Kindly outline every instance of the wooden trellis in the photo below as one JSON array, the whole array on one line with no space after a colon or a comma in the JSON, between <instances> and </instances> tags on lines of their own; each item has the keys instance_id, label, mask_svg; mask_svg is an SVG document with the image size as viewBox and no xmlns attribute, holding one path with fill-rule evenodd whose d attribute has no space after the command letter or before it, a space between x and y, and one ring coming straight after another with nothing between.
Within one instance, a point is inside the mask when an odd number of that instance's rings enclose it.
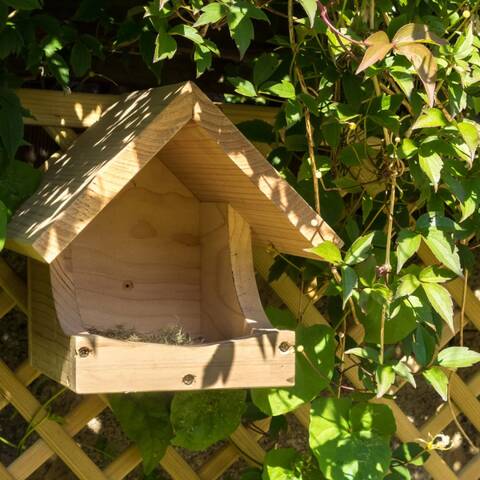
<instances>
[{"instance_id":1,"label":"wooden trellis","mask_svg":"<svg viewBox=\"0 0 480 480\"><path fill-rule=\"evenodd\" d=\"M26 479L55 454L82 480L124 479L141 461L140 453L133 444L102 470L85 454L75 441L75 435L82 430L91 419L99 415L108 405L102 396L86 396L65 418L65 423L61 425L48 418L48 414L27 387L40 375L26 361L13 372L0 359L0 410L10 403L28 423L32 421L40 438L8 466L0 464L0 480ZM20 90L19 95L23 105L33 113L34 119L27 119L27 123L43 126L63 150L77 137L72 128L84 128L93 124L108 105L118 98L113 95L74 94L66 96L59 92ZM175 480L216 480L242 456L248 462L262 462L265 452L258 442L261 436L258 432L268 428L269 418L256 423L259 431L241 425L232 435L229 442L195 471L174 448L170 447L159 465ZM375 400L386 404L392 409L397 425L397 436L402 441L413 441L439 433L453 421L451 410L445 404L419 428L415 427L393 399ZM466 382L454 373L451 378L450 392L455 414L464 414L475 428L480 431L480 371ZM284 275L270 285L288 308L296 315L301 310L303 321L308 325L327 322L313 304L312 299L300 291L291 279ZM27 314L27 287L4 261L0 259L0 319L15 307ZM480 476L480 454L476 455L458 474L438 454L434 452L424 466L434 480L478 480ZM276 111L268 108L225 105L222 110L236 123L257 118L271 122ZM467 288L466 318L480 330L480 302L471 290ZM266 279L273 259L261 249L254 254L255 265L259 274ZM460 306L463 296L463 280L457 279L446 285L456 303ZM308 427L309 406L303 406L294 413L303 426ZM418 254L426 265L436 262L434 256L423 246ZM345 373L353 385L361 386L354 367ZM441 344L446 344L454 335L446 331ZM361 333L353 329L350 334L354 339Z\"/></svg>"}]
</instances>

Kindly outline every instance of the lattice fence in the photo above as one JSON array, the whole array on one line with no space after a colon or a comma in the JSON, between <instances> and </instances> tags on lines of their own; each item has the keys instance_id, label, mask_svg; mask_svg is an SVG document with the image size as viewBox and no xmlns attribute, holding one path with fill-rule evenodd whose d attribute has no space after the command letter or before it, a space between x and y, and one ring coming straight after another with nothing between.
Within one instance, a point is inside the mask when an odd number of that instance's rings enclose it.
<instances>
[{"instance_id":1,"label":"lattice fence","mask_svg":"<svg viewBox=\"0 0 480 480\"><path fill-rule=\"evenodd\" d=\"M130 446L102 470L92 461L75 441L75 436L93 419L109 406L103 396L85 396L80 403L67 414L62 425L49 418L48 413L27 387L40 375L26 361L14 372L0 359L0 410L10 403L27 422L34 426L40 438L8 466L0 464L0 480L26 479L56 454L79 479L87 480L123 479L141 463L140 453L134 445ZM30 91L19 91L23 105L31 110L36 118L28 121L43 126L64 150L76 136L72 128L84 128L94 123L106 106L116 100L115 96L80 94L65 96L59 92ZM229 442L213 455L196 472L175 448L169 448L159 466L175 480L216 480L242 457L249 463L262 462L265 451L259 444L260 432L268 429L270 419L256 422L256 428L241 425L230 438ZM439 433L453 421L451 410L445 404L418 429L392 399L375 400L392 408L397 424L397 436L402 441L412 441ZM451 376L450 394L455 415L464 414L475 428L480 432L480 403L476 396L480 394L480 372L476 372L466 383L456 373ZM284 275L270 286L287 307L296 315L301 310L303 321L308 325L327 322L314 305L316 299L302 293L291 279ZM27 286L4 261L0 259L0 319L15 307L28 314ZM480 454L476 454L459 473L455 473L439 454L434 452L424 466L434 480L480 480ZM464 291L464 280L456 279L446 286L459 306L466 293L465 318L480 330L480 302L469 288ZM273 114L269 108L225 106L224 111L236 122L257 118L271 121ZM255 265L259 274L266 279L273 259L263 251L255 251ZM294 413L302 425L308 428L309 406L303 406ZM424 264L432 264L435 259L427 249L422 248L419 253ZM353 386L361 386L354 367L345 373ZM446 344L454 335L446 331L441 344ZM361 333L354 329L348 333L355 339Z\"/></svg>"}]
</instances>

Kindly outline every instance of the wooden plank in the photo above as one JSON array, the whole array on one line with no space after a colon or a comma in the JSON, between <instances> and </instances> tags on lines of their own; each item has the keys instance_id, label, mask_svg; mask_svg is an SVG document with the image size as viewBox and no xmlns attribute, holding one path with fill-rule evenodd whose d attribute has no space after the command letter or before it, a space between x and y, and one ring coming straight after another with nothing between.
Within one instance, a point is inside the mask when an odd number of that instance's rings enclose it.
<instances>
[{"instance_id":1,"label":"wooden plank","mask_svg":"<svg viewBox=\"0 0 480 480\"><path fill-rule=\"evenodd\" d=\"M65 151L77 138L78 136L75 131L69 128L46 126L44 128L51 138L57 143L61 150ZM48 170L48 164L46 169L44 170Z\"/></svg>"},{"instance_id":2,"label":"wooden plank","mask_svg":"<svg viewBox=\"0 0 480 480\"><path fill-rule=\"evenodd\" d=\"M168 447L165 455L160 463L163 469L175 480L201 480L198 476L189 465L177 451L173 447Z\"/></svg>"},{"instance_id":3,"label":"wooden plank","mask_svg":"<svg viewBox=\"0 0 480 480\"><path fill-rule=\"evenodd\" d=\"M430 433L433 436L443 431L453 420L451 411L447 403L444 403L437 412L430 417L421 427L421 432L424 438L427 438ZM468 381L467 386L468 388L477 398L480 394L480 370L473 375L473 377ZM453 414L457 415L461 413L461 412L454 402L453 405Z\"/></svg>"},{"instance_id":4,"label":"wooden plank","mask_svg":"<svg viewBox=\"0 0 480 480\"><path fill-rule=\"evenodd\" d=\"M59 424L49 419L47 413L33 396L21 383L3 362L0 359L0 391L6 398L28 422L34 421L36 425L35 430L43 439L52 450L57 454L79 479L84 480L106 480L106 478L98 468L81 449L77 446L75 442Z\"/></svg>"},{"instance_id":5,"label":"wooden plank","mask_svg":"<svg viewBox=\"0 0 480 480\"><path fill-rule=\"evenodd\" d=\"M34 118L28 117L23 120L27 124L34 125L77 128L87 128L95 124L106 109L119 100L120 95L82 93L74 92L67 95L60 91L33 89L18 89L16 92L23 106L32 112ZM272 124L278 112L278 108L272 107L244 105L238 104L218 104L222 110L235 124L256 119Z\"/></svg>"},{"instance_id":6,"label":"wooden plank","mask_svg":"<svg viewBox=\"0 0 480 480\"><path fill-rule=\"evenodd\" d=\"M25 386L30 385L34 380L40 376L40 372L33 367L31 365L28 360L21 363L19 367L14 371L14 374L19 381ZM9 402L4 398L0 396L0 411L7 406Z\"/></svg>"},{"instance_id":7,"label":"wooden plank","mask_svg":"<svg viewBox=\"0 0 480 480\"><path fill-rule=\"evenodd\" d=\"M50 458L55 455L55 451L52 450L43 439L38 440L30 447L18 457L8 466L8 470L13 477L17 480L25 480ZM65 417L65 421L63 427L67 434L73 437L93 418L102 412L106 407L105 403L97 396L88 396L69 413Z\"/></svg>"},{"instance_id":8,"label":"wooden plank","mask_svg":"<svg viewBox=\"0 0 480 480\"><path fill-rule=\"evenodd\" d=\"M2 318L14 308L16 304L15 300L5 291L3 289L0 293L0 318Z\"/></svg>"},{"instance_id":9,"label":"wooden plank","mask_svg":"<svg viewBox=\"0 0 480 480\"><path fill-rule=\"evenodd\" d=\"M11 476L11 475L3 464L0 463L0 480L16 480L15 478Z\"/></svg>"},{"instance_id":10,"label":"wooden plank","mask_svg":"<svg viewBox=\"0 0 480 480\"><path fill-rule=\"evenodd\" d=\"M103 470L106 477L110 480L120 480L127 476L127 475L141 463L142 459L140 453L138 449L135 445L132 445L125 450Z\"/></svg>"},{"instance_id":11,"label":"wooden plank","mask_svg":"<svg viewBox=\"0 0 480 480\"><path fill-rule=\"evenodd\" d=\"M242 425L240 425L230 437L230 440L239 453L249 465L258 467L262 465L266 452L257 442L255 438L253 438L251 431Z\"/></svg>"},{"instance_id":12,"label":"wooden plank","mask_svg":"<svg viewBox=\"0 0 480 480\"><path fill-rule=\"evenodd\" d=\"M0 285L7 294L13 299L14 299L17 305L24 314L28 312L27 288L24 281L16 274L3 258L0 257Z\"/></svg>"},{"instance_id":13,"label":"wooden plank","mask_svg":"<svg viewBox=\"0 0 480 480\"><path fill-rule=\"evenodd\" d=\"M476 454L463 468L458 475L458 480L479 480L480 476L480 454Z\"/></svg>"}]
</instances>

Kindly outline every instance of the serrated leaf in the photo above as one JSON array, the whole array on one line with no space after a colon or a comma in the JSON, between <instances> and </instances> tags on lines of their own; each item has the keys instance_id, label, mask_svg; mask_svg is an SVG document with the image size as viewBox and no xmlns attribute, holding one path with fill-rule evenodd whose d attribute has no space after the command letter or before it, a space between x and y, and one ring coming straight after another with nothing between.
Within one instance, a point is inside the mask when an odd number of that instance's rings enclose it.
<instances>
[{"instance_id":1,"label":"serrated leaf","mask_svg":"<svg viewBox=\"0 0 480 480\"><path fill-rule=\"evenodd\" d=\"M453 319L453 303L449 292L441 285L433 283L423 283L422 287L429 301L433 308L447 324L453 333L455 331Z\"/></svg>"},{"instance_id":2,"label":"serrated leaf","mask_svg":"<svg viewBox=\"0 0 480 480\"><path fill-rule=\"evenodd\" d=\"M329 241L325 241L316 247L307 249L305 250L308 252L313 253L318 256L321 260L326 261L335 265L341 264L342 260L342 256L340 250L333 242Z\"/></svg>"},{"instance_id":3,"label":"serrated leaf","mask_svg":"<svg viewBox=\"0 0 480 480\"><path fill-rule=\"evenodd\" d=\"M449 270L442 268L437 265L432 265L422 269L419 275L419 279L421 282L434 283L443 283L452 280L453 276Z\"/></svg>"},{"instance_id":4,"label":"serrated leaf","mask_svg":"<svg viewBox=\"0 0 480 480\"><path fill-rule=\"evenodd\" d=\"M273 74L280 64L280 59L277 53L265 53L258 57L255 61L253 71L253 82L257 87L269 79Z\"/></svg>"},{"instance_id":5,"label":"serrated leaf","mask_svg":"<svg viewBox=\"0 0 480 480\"><path fill-rule=\"evenodd\" d=\"M443 401L447 401L448 393L448 378L444 371L440 367L434 366L425 371L421 373L427 381L435 390L441 397Z\"/></svg>"},{"instance_id":6,"label":"serrated leaf","mask_svg":"<svg viewBox=\"0 0 480 480\"><path fill-rule=\"evenodd\" d=\"M379 361L379 354L376 350L371 347L355 347L345 351L345 353L350 355L354 355L360 358L368 359L376 363Z\"/></svg>"},{"instance_id":7,"label":"serrated leaf","mask_svg":"<svg viewBox=\"0 0 480 480\"><path fill-rule=\"evenodd\" d=\"M228 77L227 80L235 87L235 91L241 95L249 97L255 97L257 94L254 85L249 81L240 77Z\"/></svg>"},{"instance_id":8,"label":"serrated leaf","mask_svg":"<svg viewBox=\"0 0 480 480\"><path fill-rule=\"evenodd\" d=\"M412 130L424 128L428 128L441 127L447 126L449 123L444 114L440 109L436 108L429 108L421 114L412 127Z\"/></svg>"},{"instance_id":9,"label":"serrated leaf","mask_svg":"<svg viewBox=\"0 0 480 480\"><path fill-rule=\"evenodd\" d=\"M415 389L416 387L416 382L411 370L409 366L403 362L399 361L396 365L392 366L396 374L408 381Z\"/></svg>"},{"instance_id":10,"label":"serrated leaf","mask_svg":"<svg viewBox=\"0 0 480 480\"><path fill-rule=\"evenodd\" d=\"M430 152L427 154L423 154L421 149L418 155L419 161L419 165L422 170L427 176L433 184L435 191L437 191L439 182L441 177L441 173L443 166L443 161L439 154L435 152Z\"/></svg>"},{"instance_id":11,"label":"serrated leaf","mask_svg":"<svg viewBox=\"0 0 480 480\"><path fill-rule=\"evenodd\" d=\"M410 295L420 286L420 282L418 278L414 275L409 273L401 277L399 281L399 284L396 290L395 298L399 298Z\"/></svg>"},{"instance_id":12,"label":"serrated leaf","mask_svg":"<svg viewBox=\"0 0 480 480\"><path fill-rule=\"evenodd\" d=\"M226 15L226 11L225 6L221 3L214 2L205 6L201 9L202 13L194 24L194 27L197 27L218 22Z\"/></svg>"},{"instance_id":13,"label":"serrated leaf","mask_svg":"<svg viewBox=\"0 0 480 480\"><path fill-rule=\"evenodd\" d=\"M409 43L407 44L401 44L396 47L396 51L400 54L405 56L412 64L416 72L420 78L424 86L431 108L434 104L435 98L435 87L437 68L436 61L431 52L424 45L413 43Z\"/></svg>"},{"instance_id":14,"label":"serrated leaf","mask_svg":"<svg viewBox=\"0 0 480 480\"><path fill-rule=\"evenodd\" d=\"M349 265L353 265L361 262L365 260L370 252L374 235L374 232L372 232L359 238L353 243L346 253L344 261Z\"/></svg>"},{"instance_id":15,"label":"serrated leaf","mask_svg":"<svg viewBox=\"0 0 480 480\"><path fill-rule=\"evenodd\" d=\"M470 158L469 165L471 166L475 157L476 151L478 147L479 143L479 133L477 127L472 123L466 120L457 123L457 127L470 152Z\"/></svg>"},{"instance_id":16,"label":"serrated leaf","mask_svg":"<svg viewBox=\"0 0 480 480\"><path fill-rule=\"evenodd\" d=\"M196 44L203 44L204 41L202 37L198 32L196 28L192 26L183 24L179 24L170 29L168 32L169 35L179 35L190 40Z\"/></svg>"},{"instance_id":17,"label":"serrated leaf","mask_svg":"<svg viewBox=\"0 0 480 480\"><path fill-rule=\"evenodd\" d=\"M427 25L414 23L409 23L399 28L392 40L392 43L397 44L417 42L432 43L439 45L446 45L447 41L443 39L434 33L430 31Z\"/></svg>"},{"instance_id":18,"label":"serrated leaf","mask_svg":"<svg viewBox=\"0 0 480 480\"><path fill-rule=\"evenodd\" d=\"M393 46L390 42L386 32L380 31L369 36L364 42L368 47L363 57L361 62L356 71L356 74L358 74L377 62L384 59L387 54L392 48Z\"/></svg>"},{"instance_id":19,"label":"serrated leaf","mask_svg":"<svg viewBox=\"0 0 480 480\"><path fill-rule=\"evenodd\" d=\"M388 391L393 384L395 380L395 372L392 366L388 365L379 365L376 370L375 378L376 378L377 389L376 398L382 398Z\"/></svg>"},{"instance_id":20,"label":"serrated leaf","mask_svg":"<svg viewBox=\"0 0 480 480\"><path fill-rule=\"evenodd\" d=\"M158 62L164 60L173 58L176 52L177 48L177 43L175 39L171 35L164 31L160 31L156 36L153 62Z\"/></svg>"},{"instance_id":21,"label":"serrated leaf","mask_svg":"<svg viewBox=\"0 0 480 480\"><path fill-rule=\"evenodd\" d=\"M309 18L310 24L313 27L317 10L317 1L315 0L299 0L299 2L302 6L307 14L308 18Z\"/></svg>"},{"instance_id":22,"label":"serrated leaf","mask_svg":"<svg viewBox=\"0 0 480 480\"><path fill-rule=\"evenodd\" d=\"M397 248L396 252L397 258L397 273L399 273L403 267L403 266L418 250L420 246L421 242L421 235L411 231L407 230L401 230L398 236L397 243Z\"/></svg>"},{"instance_id":23,"label":"serrated leaf","mask_svg":"<svg viewBox=\"0 0 480 480\"><path fill-rule=\"evenodd\" d=\"M266 455L264 461L264 468L262 480L303 480L302 474L294 467L300 456L299 452L292 448L277 448L269 451Z\"/></svg>"},{"instance_id":24,"label":"serrated leaf","mask_svg":"<svg viewBox=\"0 0 480 480\"><path fill-rule=\"evenodd\" d=\"M194 451L204 450L218 441L225 439L235 431L240 424L242 415L245 410L246 390L205 390L194 392L180 392L175 394L171 404L171 421L175 436L171 443Z\"/></svg>"},{"instance_id":25,"label":"serrated leaf","mask_svg":"<svg viewBox=\"0 0 480 480\"><path fill-rule=\"evenodd\" d=\"M358 284L358 277L355 271L352 267L346 265L341 268L341 278L342 296L343 304L343 309L348 301L349 300Z\"/></svg>"},{"instance_id":26,"label":"serrated leaf","mask_svg":"<svg viewBox=\"0 0 480 480\"><path fill-rule=\"evenodd\" d=\"M289 81L285 79L278 83L274 83L269 85L265 85L264 88L268 91L282 98L289 99L295 99L296 95L294 85Z\"/></svg>"},{"instance_id":27,"label":"serrated leaf","mask_svg":"<svg viewBox=\"0 0 480 480\"><path fill-rule=\"evenodd\" d=\"M437 359L438 364L443 367L450 368L458 368L469 367L479 362L480 362L480 353L471 350L467 347L448 347L439 352Z\"/></svg>"},{"instance_id":28,"label":"serrated leaf","mask_svg":"<svg viewBox=\"0 0 480 480\"><path fill-rule=\"evenodd\" d=\"M144 470L146 474L151 473L163 457L173 435L169 417L168 397L162 394L154 393L143 393L139 394L117 394L108 396L112 410L126 435L137 445L143 458Z\"/></svg>"},{"instance_id":29,"label":"serrated leaf","mask_svg":"<svg viewBox=\"0 0 480 480\"><path fill-rule=\"evenodd\" d=\"M309 327L299 325L296 330L296 346L303 345L303 352L296 350L295 377L295 386L288 388L277 388L251 389L251 396L254 403L259 409L268 415L281 415L289 412L310 401L326 388L333 374L336 345L334 333L330 326L316 325Z\"/></svg>"},{"instance_id":30,"label":"serrated leaf","mask_svg":"<svg viewBox=\"0 0 480 480\"><path fill-rule=\"evenodd\" d=\"M451 244L443 231L435 229L430 229L424 238L425 242L436 258L440 262L456 274L461 277L463 276L460 260L456 246Z\"/></svg>"},{"instance_id":31,"label":"serrated leaf","mask_svg":"<svg viewBox=\"0 0 480 480\"><path fill-rule=\"evenodd\" d=\"M254 33L253 24L250 18L246 14L245 10L242 10L238 9L231 9L227 16L227 21L231 37L234 41L240 53L240 58L243 58L244 55L254 37Z\"/></svg>"}]
</instances>

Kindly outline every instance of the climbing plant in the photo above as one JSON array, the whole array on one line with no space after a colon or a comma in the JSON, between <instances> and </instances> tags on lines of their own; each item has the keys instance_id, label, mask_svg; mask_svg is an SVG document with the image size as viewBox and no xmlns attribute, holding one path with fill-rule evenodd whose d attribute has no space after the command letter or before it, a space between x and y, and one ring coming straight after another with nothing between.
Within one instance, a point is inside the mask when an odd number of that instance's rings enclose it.
<instances>
[{"instance_id":1,"label":"climbing plant","mask_svg":"<svg viewBox=\"0 0 480 480\"><path fill-rule=\"evenodd\" d=\"M296 330L296 385L291 388L185 393L169 396L153 394L113 396L110 403L126 433L136 441L144 457L145 472L149 476L170 443L194 450L204 449L232 433L239 424L272 415L271 438L284 426L283 415L311 401L308 454L287 447L270 450L263 465L245 471L244 480L381 479L409 479L409 465L422 465L430 450L448 448L444 437L391 447L396 424L389 406L368 400L389 397L392 388L408 381L414 388L420 376L447 402L451 371L480 362L480 355L464 346L465 305L461 305L456 322L451 296L444 283L459 277L466 285L474 267L473 250L479 246L480 168L477 156L480 139L480 81L479 0L343 0L324 2L312 0L215 0L131 2L127 8L114 1L83 0L67 15L36 0L0 0L0 240L4 243L7 220L18 204L35 191L40 173L15 155L23 142L23 119L27 116L13 90L31 81L68 92L82 89L93 79L106 77L96 70L111 54L140 56L152 74L152 83L161 81L178 55L186 55L192 67L191 76L201 78L214 72L224 101L277 107L274 126L257 119L238 125L250 140L269 145L269 161L343 238L343 247L327 242L313 249L317 261L278 255L269 276L272 281L285 272L314 297L320 290L326 299L324 309L331 326L304 326L302 308L294 315L280 308L267 309L274 326ZM442 332L459 328L457 343L437 351ZM430 249L439 265L423 267L416 253L423 248ZM355 366L362 387L349 385L344 373Z\"/></svg>"}]
</instances>

